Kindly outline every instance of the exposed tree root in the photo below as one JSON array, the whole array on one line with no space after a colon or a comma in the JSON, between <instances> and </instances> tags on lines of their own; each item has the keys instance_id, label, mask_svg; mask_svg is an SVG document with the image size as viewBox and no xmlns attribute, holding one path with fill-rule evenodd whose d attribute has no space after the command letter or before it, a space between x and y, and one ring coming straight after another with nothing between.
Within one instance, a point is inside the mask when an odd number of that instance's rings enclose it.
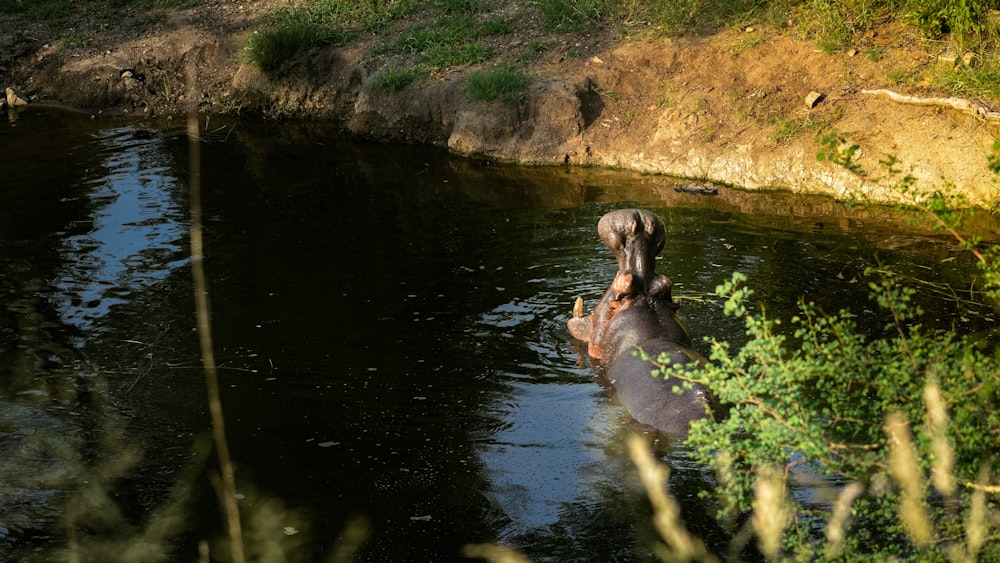
<instances>
[{"instance_id":1,"label":"exposed tree root","mask_svg":"<svg viewBox=\"0 0 1000 563\"><path fill-rule=\"evenodd\" d=\"M924 98L899 94L893 91L885 89L867 90L861 90L861 94L876 95L883 95L896 102L918 105L924 105L948 107L971 115L989 122L1000 122L1000 112L993 111L988 108L965 99L951 97L947 98L934 97Z\"/></svg>"}]
</instances>

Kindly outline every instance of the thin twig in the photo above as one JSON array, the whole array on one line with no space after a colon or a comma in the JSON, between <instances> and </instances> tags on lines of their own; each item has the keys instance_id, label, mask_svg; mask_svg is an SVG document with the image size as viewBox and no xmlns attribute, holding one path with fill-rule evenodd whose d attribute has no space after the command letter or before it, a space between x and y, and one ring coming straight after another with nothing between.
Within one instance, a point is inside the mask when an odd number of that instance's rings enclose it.
<instances>
[{"instance_id":1,"label":"thin twig","mask_svg":"<svg viewBox=\"0 0 1000 563\"><path fill-rule=\"evenodd\" d=\"M202 233L202 216L200 186L200 141L198 133L196 73L193 57L187 69L189 107L187 125L190 160L190 178L189 183L191 224L190 231L191 259L198 333L206 383L213 437L221 474L220 501L225 511L231 558L234 563L241 563L245 561L239 511L236 496L235 476L226 437L218 378L213 348L207 285L203 262L204 252Z\"/></svg>"}]
</instances>

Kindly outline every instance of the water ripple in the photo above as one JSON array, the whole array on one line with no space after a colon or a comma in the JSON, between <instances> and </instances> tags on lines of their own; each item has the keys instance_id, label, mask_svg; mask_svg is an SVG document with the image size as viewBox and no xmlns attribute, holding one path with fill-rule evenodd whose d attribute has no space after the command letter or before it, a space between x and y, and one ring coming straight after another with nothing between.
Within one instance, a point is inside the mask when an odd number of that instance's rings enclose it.
<instances>
[{"instance_id":1,"label":"water ripple","mask_svg":"<svg viewBox=\"0 0 1000 563\"><path fill-rule=\"evenodd\" d=\"M56 294L53 299L64 322L87 332L100 330L100 321L113 306L131 301L133 296L162 281L172 271L185 263L182 242L185 233L183 209L178 203L177 182L171 169L171 159L162 136L130 127L101 132L94 139L105 159L106 171L97 171L96 178L85 182L91 216L84 232L64 238L61 250L65 266L58 272L54 283Z\"/></svg>"}]
</instances>

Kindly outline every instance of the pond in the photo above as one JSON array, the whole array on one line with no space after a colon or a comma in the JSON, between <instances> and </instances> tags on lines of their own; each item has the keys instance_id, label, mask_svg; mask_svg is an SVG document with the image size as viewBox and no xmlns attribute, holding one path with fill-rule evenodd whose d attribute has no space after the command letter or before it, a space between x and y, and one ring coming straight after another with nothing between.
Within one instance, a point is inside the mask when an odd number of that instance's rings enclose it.
<instances>
[{"instance_id":1,"label":"pond","mask_svg":"<svg viewBox=\"0 0 1000 563\"><path fill-rule=\"evenodd\" d=\"M609 210L629 206L649 207L666 221L668 241L657 268L672 278L682 317L702 353L706 335L740 344L742 321L725 317L713 289L737 270L745 273L771 316L788 317L802 294L831 311L847 307L875 331L886 319L869 299L862 270L871 263L895 266L919 279L929 323L967 333L991 326L990 312L967 308L947 287L968 288L973 275L969 260L955 257L953 243L885 209L845 208L826 198L722 189L718 197L676 192L674 179L597 169L516 167L459 159L430 148L374 145L342 139L331 125L217 120L202 117L200 142L210 303L227 427L251 554L265 559L280 547L298 561L327 561L354 549L363 561L456 561L465 543L502 542L538 561L620 561L653 559L650 512L625 448L626 435L643 431L599 384L583 347L572 340L565 326L577 295L591 308L613 277L615 262L596 234L597 219ZM170 122L124 124L35 109L11 116L0 134L0 559L52 560L73 546L93 561L160 553L172 561L194 561L203 539L215 555L226 550L213 488L206 401L194 318L188 242L188 144L182 128ZM687 460L683 445L661 437L656 454L673 469L669 489L682 503L686 521L716 552L725 553L732 534L712 519L715 505L697 494L713 487L714 475ZM826 502L821 490L804 486L798 495Z\"/></svg>"}]
</instances>

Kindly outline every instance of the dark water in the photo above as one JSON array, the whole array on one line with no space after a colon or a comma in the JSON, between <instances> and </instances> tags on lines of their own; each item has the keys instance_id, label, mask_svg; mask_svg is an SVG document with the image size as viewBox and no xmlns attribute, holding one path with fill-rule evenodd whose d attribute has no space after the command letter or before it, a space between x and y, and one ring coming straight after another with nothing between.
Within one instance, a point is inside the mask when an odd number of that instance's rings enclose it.
<instances>
[{"instance_id":1,"label":"dark water","mask_svg":"<svg viewBox=\"0 0 1000 563\"><path fill-rule=\"evenodd\" d=\"M624 448L625 436L638 429L593 378L593 370L564 327L577 294L591 307L614 274L614 262L595 234L596 221L607 210L630 205L650 207L666 220L669 240L658 268L673 279L685 322L696 341L709 334L739 344L741 321L726 318L711 292L734 271L743 271L771 316L789 316L801 294L831 310L849 307L863 326L880 327L885 318L869 301L860 271L870 262L896 266L919 278L929 323L967 333L992 324L990 312L966 308L938 283L968 289L972 276L967 259L953 259L951 244L883 210L845 210L823 198L727 192L716 198L676 193L670 180L599 170L518 168L454 159L437 150L364 145L340 140L333 129L301 124L203 123L202 169L210 294L225 413L251 554L263 560L284 549L294 561L330 561L350 545L347 523L363 516L371 530L357 557L369 561L454 561L466 543L503 542L540 561L623 561L651 559L653 534L644 497ZM0 130L0 560L60 560L73 545L86 560L197 560L197 542L208 538L213 554L225 549L209 474L215 470L205 444L208 416L194 324L188 256L187 140L177 127L96 123L65 114L30 111ZM687 459L682 446L659 440L659 456L672 466L671 491L682 501L689 527L724 554L731 533L711 520L714 504L696 497L713 486L713 476ZM821 488L805 485L796 494L810 502L825 503Z\"/></svg>"}]
</instances>

